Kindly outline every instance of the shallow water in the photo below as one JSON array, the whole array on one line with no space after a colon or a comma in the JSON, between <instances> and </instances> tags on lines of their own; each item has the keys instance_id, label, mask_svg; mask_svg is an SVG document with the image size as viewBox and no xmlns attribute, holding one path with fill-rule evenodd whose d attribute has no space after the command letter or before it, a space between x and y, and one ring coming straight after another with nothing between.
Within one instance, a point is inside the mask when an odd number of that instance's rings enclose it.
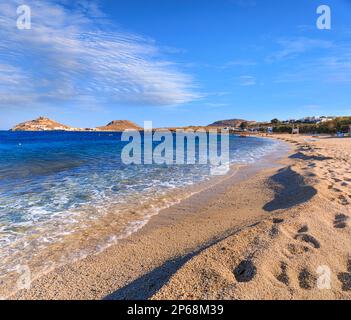
<instances>
[{"instance_id":1,"label":"shallow water","mask_svg":"<svg viewBox=\"0 0 351 320\"><path fill-rule=\"evenodd\" d=\"M210 165L124 165L121 161L121 151L127 143L121 141L121 133L73 132L0 132L0 277L15 271L18 265L31 265L37 271L44 267L53 267L98 251L141 228L159 210L179 201L190 194L186 187L211 179ZM245 164L252 163L278 148L280 143L272 140L249 137L245 139L235 136L230 136L230 163Z\"/></svg>"}]
</instances>

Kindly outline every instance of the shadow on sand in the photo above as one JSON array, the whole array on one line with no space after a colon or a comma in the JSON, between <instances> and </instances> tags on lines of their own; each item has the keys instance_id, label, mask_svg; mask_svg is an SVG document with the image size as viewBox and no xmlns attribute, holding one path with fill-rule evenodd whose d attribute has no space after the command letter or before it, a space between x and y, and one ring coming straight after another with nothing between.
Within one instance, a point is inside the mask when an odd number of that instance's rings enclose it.
<instances>
[{"instance_id":1,"label":"shadow on sand","mask_svg":"<svg viewBox=\"0 0 351 320\"><path fill-rule=\"evenodd\" d=\"M168 261L161 266L148 273L125 286L119 289L113 293L105 297L104 300L146 300L150 298L157 292L167 283L171 276L177 272L183 265L199 252L192 252L192 253L180 258ZM201 249L204 250L205 248Z\"/></svg>"},{"instance_id":2,"label":"shadow on sand","mask_svg":"<svg viewBox=\"0 0 351 320\"><path fill-rule=\"evenodd\" d=\"M197 250L177 259L169 260L159 267L146 274L135 280L129 284L119 289L113 293L105 297L104 300L146 300L151 298L155 294L166 284L173 274L175 274L184 264L197 255L211 246L225 239L225 238L214 241L202 247Z\"/></svg>"},{"instance_id":3,"label":"shadow on sand","mask_svg":"<svg viewBox=\"0 0 351 320\"><path fill-rule=\"evenodd\" d=\"M297 153L292 155L288 158L295 159L297 159L309 161L322 161L334 159L330 157L318 156L312 155L314 156L308 156L301 152L299 152Z\"/></svg>"},{"instance_id":4,"label":"shadow on sand","mask_svg":"<svg viewBox=\"0 0 351 320\"><path fill-rule=\"evenodd\" d=\"M166 262L162 265L112 293L104 298L104 300L146 300L150 298L159 291L182 266L195 256L210 247L241 231L243 229L236 229L221 237L214 239L198 249L186 255ZM305 185L303 177L295 172L290 167L280 170L276 175L271 178L276 187L277 183L280 187L275 196L274 200L264 206L264 210L268 211L272 211L280 209L288 208L307 201L313 197L317 192L313 187ZM256 226L259 222L248 226L248 228Z\"/></svg>"},{"instance_id":5,"label":"shadow on sand","mask_svg":"<svg viewBox=\"0 0 351 320\"><path fill-rule=\"evenodd\" d=\"M272 176L270 180L272 185L275 190L275 198L270 202L266 204L263 208L266 211L271 212L277 210L283 209L287 209L300 204L307 202L317 194L317 190L311 186L305 184L304 178L289 167L280 170L276 175Z\"/></svg>"},{"instance_id":6,"label":"shadow on sand","mask_svg":"<svg viewBox=\"0 0 351 320\"><path fill-rule=\"evenodd\" d=\"M167 261L164 264L141 277L135 280L129 284L117 290L103 299L106 300L145 300L149 299L160 290L179 269L192 258L212 246L217 244L231 236L232 236L243 230L243 228L238 228L238 229L230 231L222 236L214 239L210 241L196 250L182 257ZM245 228L252 228L260 224L260 222L259 222L243 227Z\"/></svg>"}]
</instances>

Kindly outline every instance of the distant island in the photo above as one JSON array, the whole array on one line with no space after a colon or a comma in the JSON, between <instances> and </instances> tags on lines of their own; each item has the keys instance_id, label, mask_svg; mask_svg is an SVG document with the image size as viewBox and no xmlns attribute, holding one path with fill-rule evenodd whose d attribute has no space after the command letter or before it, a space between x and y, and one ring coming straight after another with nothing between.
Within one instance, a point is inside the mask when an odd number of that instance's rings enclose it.
<instances>
[{"instance_id":1,"label":"distant island","mask_svg":"<svg viewBox=\"0 0 351 320\"><path fill-rule=\"evenodd\" d=\"M143 128L132 122L127 120L116 120L112 121L105 126L94 128L77 128L62 124L48 118L42 116L36 119L21 123L13 127L10 131L112 131L116 131L115 132L119 131L132 130L143 130Z\"/></svg>"},{"instance_id":2,"label":"distant island","mask_svg":"<svg viewBox=\"0 0 351 320\"><path fill-rule=\"evenodd\" d=\"M64 125L50 119L43 117L42 117L37 118L37 119L21 123L12 128L11 131L72 131L73 128L66 125Z\"/></svg>"},{"instance_id":3,"label":"distant island","mask_svg":"<svg viewBox=\"0 0 351 320\"><path fill-rule=\"evenodd\" d=\"M116 131L135 130L141 131L144 129L143 128L132 122L127 120L116 120L112 121L105 126L95 128L98 130L96 131Z\"/></svg>"},{"instance_id":4,"label":"distant island","mask_svg":"<svg viewBox=\"0 0 351 320\"><path fill-rule=\"evenodd\" d=\"M116 120L112 121L105 126L101 126L94 128L79 128L73 127L59 123L46 117L41 116L39 118L21 123L13 127L10 131L100 131L121 132L127 130L135 130L142 131L143 128L131 121L127 120ZM240 119L233 119L229 120L224 120L216 122L207 126L191 126L177 127L155 128L155 130L167 130L174 131L178 129L189 130L194 130L203 129L208 130L216 128L227 128L240 130L243 124L253 124L257 122L253 121L248 121Z\"/></svg>"},{"instance_id":5,"label":"distant island","mask_svg":"<svg viewBox=\"0 0 351 320\"><path fill-rule=\"evenodd\" d=\"M209 125L209 127L224 127L239 128L243 126L243 124L247 125L251 125L257 123L256 121L249 121L241 119L231 119L229 120L223 120L217 121Z\"/></svg>"},{"instance_id":6,"label":"distant island","mask_svg":"<svg viewBox=\"0 0 351 320\"><path fill-rule=\"evenodd\" d=\"M242 119L238 119L220 120L206 126L192 126L176 127L154 128L154 130L168 130L172 131L181 130L195 130L202 129L207 131L215 129L224 129L230 132L237 133L250 134L270 132L277 133L292 133L293 129L298 128L300 133L313 134L323 133L328 134L335 134L339 132L347 133L351 131L351 117L324 117L309 117L296 120L295 119L285 120L274 119L267 122L262 122L250 121ZM99 131L122 132L126 130L136 130L141 131L144 129L132 121L126 120L116 120L112 121L106 125L94 128L77 128L62 124L45 117L40 117L36 119L21 123L13 127L10 131Z\"/></svg>"}]
</instances>

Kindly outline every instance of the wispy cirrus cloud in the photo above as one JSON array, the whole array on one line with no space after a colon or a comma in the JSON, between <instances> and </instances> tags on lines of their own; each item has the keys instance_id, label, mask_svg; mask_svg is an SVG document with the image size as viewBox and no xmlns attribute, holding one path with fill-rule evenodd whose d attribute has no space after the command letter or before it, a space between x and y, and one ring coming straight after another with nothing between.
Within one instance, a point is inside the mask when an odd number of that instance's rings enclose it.
<instances>
[{"instance_id":1,"label":"wispy cirrus cloud","mask_svg":"<svg viewBox=\"0 0 351 320\"><path fill-rule=\"evenodd\" d=\"M334 50L330 50L326 55L317 57L312 59L303 60L292 67L290 71L281 73L276 77L274 82L278 83L301 82L315 82L336 83L338 84L351 82L351 48L347 47L335 47Z\"/></svg>"},{"instance_id":2,"label":"wispy cirrus cloud","mask_svg":"<svg viewBox=\"0 0 351 320\"><path fill-rule=\"evenodd\" d=\"M265 59L268 64L274 63L278 66L282 63L289 62L289 68L282 68L274 78L272 82L279 83L305 82L328 83L347 83L351 82L351 48L347 42L339 42L328 40L324 40L312 38L301 37L299 38L291 38L281 39L275 42L282 48L272 53Z\"/></svg>"},{"instance_id":3,"label":"wispy cirrus cloud","mask_svg":"<svg viewBox=\"0 0 351 320\"><path fill-rule=\"evenodd\" d=\"M153 41L138 35L117 30L99 9L95 2L83 0L70 4L68 0L55 1L51 0L43 1L26 0L26 4L32 8L32 30L17 30L16 25L16 9L23 1L11 0L0 4L0 107L25 103L45 103L61 101L72 102L79 100L100 102L104 101L142 105L176 105L192 101L199 98L193 78L189 75L179 71L179 66L165 58Z\"/></svg>"},{"instance_id":4,"label":"wispy cirrus cloud","mask_svg":"<svg viewBox=\"0 0 351 320\"><path fill-rule=\"evenodd\" d=\"M273 62L274 61L278 61L296 58L297 57L302 54L310 51L317 50L329 49L333 47L333 42L326 40L315 39L303 37L298 37L300 38L280 39L276 42L280 47L280 49L268 56L267 61Z\"/></svg>"}]
</instances>

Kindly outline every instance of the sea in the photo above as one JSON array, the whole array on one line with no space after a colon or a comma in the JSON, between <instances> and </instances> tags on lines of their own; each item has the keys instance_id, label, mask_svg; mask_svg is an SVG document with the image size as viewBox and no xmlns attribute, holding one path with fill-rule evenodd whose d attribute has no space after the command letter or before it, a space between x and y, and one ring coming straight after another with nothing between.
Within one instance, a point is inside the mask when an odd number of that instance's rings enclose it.
<instances>
[{"instance_id":1,"label":"sea","mask_svg":"<svg viewBox=\"0 0 351 320\"><path fill-rule=\"evenodd\" d=\"M103 132L18 132L0 131L0 283L12 279L9 285L15 286L16 275L26 266L36 275L76 259L80 259L103 250L137 231L162 209L169 207L192 194L191 187L212 180L210 164L175 165L139 164L125 165L121 159L122 150L129 143L121 141L121 133ZM263 138L253 137L244 138L230 134L229 143L230 161L232 165L239 165L253 164L272 152L279 150L281 143L277 141Z\"/></svg>"}]
</instances>

